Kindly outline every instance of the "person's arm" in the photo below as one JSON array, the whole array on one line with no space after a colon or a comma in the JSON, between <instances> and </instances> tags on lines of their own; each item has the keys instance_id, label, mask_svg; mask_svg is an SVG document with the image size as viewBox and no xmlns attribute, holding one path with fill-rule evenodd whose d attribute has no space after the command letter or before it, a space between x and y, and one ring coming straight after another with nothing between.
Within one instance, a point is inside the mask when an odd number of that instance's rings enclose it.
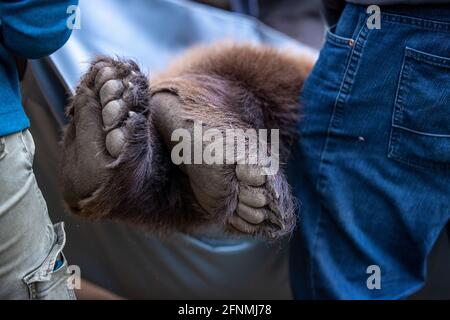
<instances>
[{"instance_id":1,"label":"person's arm","mask_svg":"<svg viewBox=\"0 0 450 320\"><path fill-rule=\"evenodd\" d=\"M71 31L67 26L67 20L71 17L67 12L69 5L77 5L79 0L0 0L0 23L1 41L6 48L18 56L29 59L37 59L49 55L59 49L69 38Z\"/></svg>"}]
</instances>

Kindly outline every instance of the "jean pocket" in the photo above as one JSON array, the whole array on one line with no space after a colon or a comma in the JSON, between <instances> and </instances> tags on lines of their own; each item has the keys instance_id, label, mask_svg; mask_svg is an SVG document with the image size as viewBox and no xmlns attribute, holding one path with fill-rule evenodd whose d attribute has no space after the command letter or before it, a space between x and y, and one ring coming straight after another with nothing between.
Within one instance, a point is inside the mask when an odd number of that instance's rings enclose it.
<instances>
[{"instance_id":1,"label":"jean pocket","mask_svg":"<svg viewBox=\"0 0 450 320\"><path fill-rule=\"evenodd\" d=\"M27 275L23 279L28 288L31 300L74 300L75 296L73 291L68 284L69 275L67 269L67 261L62 253L65 243L66 238L63 223L59 223L54 225L54 230L57 238L49 254L44 261L38 268ZM62 265L57 266L57 261L60 256L63 261Z\"/></svg>"},{"instance_id":2,"label":"jean pocket","mask_svg":"<svg viewBox=\"0 0 450 320\"><path fill-rule=\"evenodd\" d=\"M392 121L392 128L389 146L388 156L403 163L419 168L450 171L450 58L440 56L423 52L407 47L405 53L396 96Z\"/></svg>"},{"instance_id":3,"label":"jean pocket","mask_svg":"<svg viewBox=\"0 0 450 320\"><path fill-rule=\"evenodd\" d=\"M336 26L332 26L327 29L326 34L326 42L329 43L333 44L337 46L343 46L341 47L351 48L354 44L354 40L351 38L346 37L336 34Z\"/></svg>"},{"instance_id":4,"label":"jean pocket","mask_svg":"<svg viewBox=\"0 0 450 320\"><path fill-rule=\"evenodd\" d=\"M308 78L305 82L302 92L302 101L315 101L315 97L322 92L324 87L331 88L337 91L340 90L347 66L352 52L352 47L348 44L353 40L337 34L335 32L336 27L331 27L327 29L326 40L325 44L320 52L318 60ZM308 108L311 103L305 103L304 107ZM322 86L317 86L317 83L325 84Z\"/></svg>"}]
</instances>

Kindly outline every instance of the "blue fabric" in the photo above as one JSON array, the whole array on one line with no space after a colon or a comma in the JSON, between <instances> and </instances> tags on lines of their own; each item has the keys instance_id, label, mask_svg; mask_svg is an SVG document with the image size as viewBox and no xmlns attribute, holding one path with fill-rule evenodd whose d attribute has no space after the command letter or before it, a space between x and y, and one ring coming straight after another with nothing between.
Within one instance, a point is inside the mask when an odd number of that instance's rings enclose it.
<instances>
[{"instance_id":1,"label":"blue fabric","mask_svg":"<svg viewBox=\"0 0 450 320\"><path fill-rule=\"evenodd\" d=\"M18 75L13 54L28 59L34 59L43 57L52 53L62 46L70 36L71 31L67 26L67 21L71 15L67 13L68 6L78 4L78 0L0 0L0 97L0 137L20 131L29 127L29 122L21 104Z\"/></svg>"},{"instance_id":2,"label":"blue fabric","mask_svg":"<svg viewBox=\"0 0 450 320\"><path fill-rule=\"evenodd\" d=\"M368 29L366 22L365 8L348 4L336 27L330 30L316 66L306 83L302 95L304 106L304 117L299 127L301 138L290 166L290 179L297 195L302 202L299 225L292 240L290 251L290 267L291 281L295 297L299 299L388 299L404 298L422 287L426 272L426 258L438 235L450 218L450 7L382 8L381 29ZM370 290L367 285L368 277L367 268L372 265L380 266L381 289Z\"/></svg>"}]
</instances>

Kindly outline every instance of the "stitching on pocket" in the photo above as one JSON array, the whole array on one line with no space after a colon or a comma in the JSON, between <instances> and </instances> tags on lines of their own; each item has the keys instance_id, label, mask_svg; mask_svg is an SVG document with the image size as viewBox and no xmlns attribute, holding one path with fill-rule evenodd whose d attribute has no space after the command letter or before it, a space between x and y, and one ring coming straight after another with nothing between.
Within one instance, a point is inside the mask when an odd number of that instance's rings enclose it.
<instances>
[{"instance_id":1,"label":"stitching on pocket","mask_svg":"<svg viewBox=\"0 0 450 320\"><path fill-rule=\"evenodd\" d=\"M392 133L394 128L396 124L397 123L401 122L401 116L403 109L403 101L402 97L403 97L404 86L402 85L404 81L403 81L408 74L408 72L406 60L406 54L403 58L401 69L398 81L396 94L394 100L394 111L392 115L391 126L392 126L391 135L391 139L392 137Z\"/></svg>"},{"instance_id":2,"label":"stitching on pocket","mask_svg":"<svg viewBox=\"0 0 450 320\"><path fill-rule=\"evenodd\" d=\"M24 133L26 131L22 131L21 133L20 131L20 138L23 145L23 148L28 159L31 164L33 161L33 156L31 150L30 151L25 140Z\"/></svg>"},{"instance_id":3,"label":"stitching on pocket","mask_svg":"<svg viewBox=\"0 0 450 320\"><path fill-rule=\"evenodd\" d=\"M412 129L403 125L404 122L403 115L405 111L408 94L408 82L410 79L410 73L414 66L412 59L420 63L424 63L438 67L450 68L450 58L448 58L426 53L406 46L398 82L394 103L394 108L392 116L391 130L388 148L388 157L413 167L421 169L432 169L437 170L441 169L446 170L450 169L450 163L440 162L429 157L420 157L402 149L402 135L411 135L411 137L407 137L410 143L414 143L414 136L418 139L450 139L450 134L437 134Z\"/></svg>"},{"instance_id":4,"label":"stitching on pocket","mask_svg":"<svg viewBox=\"0 0 450 320\"><path fill-rule=\"evenodd\" d=\"M441 67L448 68L450 68L450 58L448 58L432 54L427 53L414 49L410 47L406 47L405 56L413 58L420 62L424 62L427 63Z\"/></svg>"},{"instance_id":5,"label":"stitching on pocket","mask_svg":"<svg viewBox=\"0 0 450 320\"><path fill-rule=\"evenodd\" d=\"M353 41L356 41L351 38L348 38L337 35L331 31L335 29L335 26L331 26L333 27L329 27L326 32L326 36L327 40L338 46L349 48L351 48L352 47L348 44Z\"/></svg>"},{"instance_id":6,"label":"stitching on pocket","mask_svg":"<svg viewBox=\"0 0 450 320\"><path fill-rule=\"evenodd\" d=\"M393 128L398 128L420 135L435 137L449 138L450 134L444 133L434 133L413 129L403 124L404 122L403 115L406 107L406 103L410 90L407 90L409 85L409 81L411 77L411 72L414 66L411 60L412 58L420 63L426 63L437 67L450 68L450 58L447 58L422 52L406 46L401 69L398 81L396 95L395 95L393 115L391 124ZM438 64L437 59L440 61Z\"/></svg>"},{"instance_id":7,"label":"stitching on pocket","mask_svg":"<svg viewBox=\"0 0 450 320\"><path fill-rule=\"evenodd\" d=\"M403 153L399 152L396 149L394 150L388 154L388 158L389 158L412 167L423 170L449 170L450 168L450 164L446 164L436 163L432 161L429 161L417 159L411 160L406 156ZM395 140L397 144L398 143L396 138Z\"/></svg>"},{"instance_id":8,"label":"stitching on pocket","mask_svg":"<svg viewBox=\"0 0 450 320\"><path fill-rule=\"evenodd\" d=\"M35 270L26 276L24 278L25 283L29 285L34 282L45 281L50 280L54 265L57 258L64 248L66 239L65 238L64 225L62 222L54 225L54 229L56 237L56 241L50 251L43 263Z\"/></svg>"},{"instance_id":9,"label":"stitching on pocket","mask_svg":"<svg viewBox=\"0 0 450 320\"><path fill-rule=\"evenodd\" d=\"M55 233L56 239L49 253L42 264L36 269L25 276L23 280L29 289L30 294L32 299L35 299L39 294L38 289L40 282L47 282L52 281L52 276L59 271L63 270L65 268L61 268L56 271L53 271L56 261L57 257L61 254L66 242L66 237L64 229L64 223L62 222L54 225L53 228ZM65 262L67 266L67 260L65 258Z\"/></svg>"}]
</instances>

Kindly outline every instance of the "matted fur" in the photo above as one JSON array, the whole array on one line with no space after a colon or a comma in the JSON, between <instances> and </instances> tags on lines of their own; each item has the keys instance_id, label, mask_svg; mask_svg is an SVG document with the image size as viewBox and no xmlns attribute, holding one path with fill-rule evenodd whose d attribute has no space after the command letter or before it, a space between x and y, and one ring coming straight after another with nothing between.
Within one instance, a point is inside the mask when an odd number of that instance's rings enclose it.
<instances>
[{"instance_id":1,"label":"matted fur","mask_svg":"<svg viewBox=\"0 0 450 320\"><path fill-rule=\"evenodd\" d=\"M214 127L221 127L225 123L240 127L250 127L256 129L280 129L281 139L285 150L296 136L296 124L299 119L299 97L304 81L310 72L314 64L314 59L309 55L296 55L267 47L248 44L236 44L228 42L222 42L214 45L194 47L172 64L167 71L156 76L152 81L151 90L152 94L163 91L170 91L176 93L186 107L185 117L204 121Z\"/></svg>"},{"instance_id":2,"label":"matted fur","mask_svg":"<svg viewBox=\"0 0 450 320\"><path fill-rule=\"evenodd\" d=\"M295 138L295 129L299 116L298 96L304 81L314 62L306 57L295 57L269 48L222 43L211 46L198 47L185 54L164 73L152 79L150 87L145 77L134 62L107 58L100 58L93 63L91 69L83 78L67 111L70 122L65 131L62 146L61 177L65 200L72 212L91 219L110 219L132 223L162 234L175 230L189 232L207 223L218 223L231 231L228 220L236 212L238 185L233 165L225 168L223 179L227 180L230 196L222 201L212 215L207 213L197 204L186 175L171 163L169 151L155 128L152 119L152 109L153 97L166 92L176 95L183 106L183 117L190 121L199 120L211 127L225 130L229 128L280 129L282 162L286 160L290 144ZM127 90L124 99L133 115L123 114L121 125L125 128L127 144L118 159L111 158L105 149L105 131L101 127L101 108L95 84L96 67L100 64L106 64L114 67L118 78L133 82L133 86ZM258 234L274 238L278 238L290 232L295 224L295 205L284 174L281 170L277 175L269 177L271 193L275 198L273 202L280 213L279 219L263 223ZM89 137L82 136L85 131L90 132ZM86 148L93 149L86 154Z\"/></svg>"}]
</instances>

